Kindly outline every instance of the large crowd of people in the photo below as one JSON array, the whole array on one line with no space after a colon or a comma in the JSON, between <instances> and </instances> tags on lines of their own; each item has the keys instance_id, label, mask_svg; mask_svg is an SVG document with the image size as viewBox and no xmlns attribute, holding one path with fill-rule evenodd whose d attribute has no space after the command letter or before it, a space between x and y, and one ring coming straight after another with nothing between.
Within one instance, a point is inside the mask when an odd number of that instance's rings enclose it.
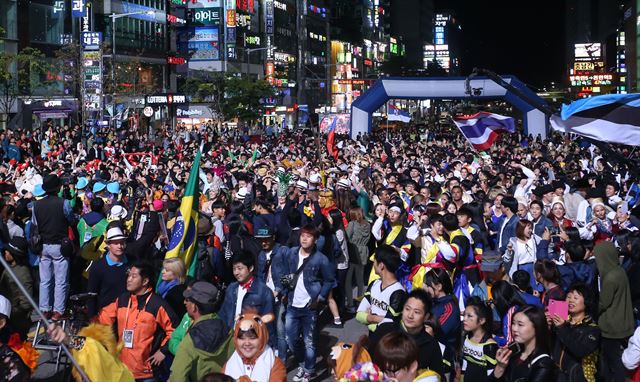
<instances>
[{"instance_id":1,"label":"large crowd of people","mask_svg":"<svg viewBox=\"0 0 640 382\"><path fill-rule=\"evenodd\" d=\"M37 317L22 287L32 296L43 314L53 322L46 331L49 341L66 344L91 381L286 381L288 372L296 382L314 380L326 367L335 381L621 381L640 380L640 213L635 204L640 198L634 149L621 146L601 149L576 137L554 135L543 141L519 133L503 135L488 152L475 152L456 131L427 124L351 138L338 136L335 157L326 150L326 137L295 131L250 135L247 129L228 130L210 123L188 130L181 126L142 133L135 126L86 132L79 127L46 125L33 131L11 130L0 133L0 247L9 269L0 271L0 381L29 381L39 353L27 341ZM341 341L324 355L318 345L319 325L339 327L354 317L364 334L357 342ZM179 210L198 151L202 152L197 181L197 229L185 228ZM69 296L87 292L86 325L72 332L60 323L71 318ZM176 230L197 247L191 261L168 255Z\"/></svg>"}]
</instances>

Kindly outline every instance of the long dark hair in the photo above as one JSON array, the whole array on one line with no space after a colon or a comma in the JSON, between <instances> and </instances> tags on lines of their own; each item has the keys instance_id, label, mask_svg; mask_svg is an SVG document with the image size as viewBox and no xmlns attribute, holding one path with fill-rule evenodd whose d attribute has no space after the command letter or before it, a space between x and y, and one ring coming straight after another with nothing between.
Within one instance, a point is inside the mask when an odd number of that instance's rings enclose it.
<instances>
[{"instance_id":1,"label":"long dark hair","mask_svg":"<svg viewBox=\"0 0 640 382\"><path fill-rule=\"evenodd\" d=\"M467 300L466 305L467 308L471 307L474 311L479 320L484 319L485 321L481 326L485 333L485 337L492 335L493 321L493 314L490 307L483 301L479 297L473 296Z\"/></svg>"},{"instance_id":2,"label":"long dark hair","mask_svg":"<svg viewBox=\"0 0 640 382\"><path fill-rule=\"evenodd\" d=\"M532 305L526 305L516 312L516 314L523 313L532 322L535 332L536 346L535 350L530 357L550 352L549 339L550 335L545 314L542 308Z\"/></svg>"},{"instance_id":3,"label":"long dark hair","mask_svg":"<svg viewBox=\"0 0 640 382\"><path fill-rule=\"evenodd\" d=\"M341 211L337 209L334 209L329 211L329 218L330 216L332 222L331 225L331 229L334 233L341 229L344 230L345 226L344 228L343 217Z\"/></svg>"},{"instance_id":4,"label":"long dark hair","mask_svg":"<svg viewBox=\"0 0 640 382\"><path fill-rule=\"evenodd\" d=\"M441 285L444 293L447 295L453 295L453 289L451 279L449 275L445 270L438 268L433 268L426 273L424 279L424 285L430 286L432 287L436 284Z\"/></svg>"},{"instance_id":5,"label":"long dark hair","mask_svg":"<svg viewBox=\"0 0 640 382\"><path fill-rule=\"evenodd\" d=\"M503 280L499 280L493 284L491 291L493 296L493 302L496 309L500 316L503 317L512 306L523 306L527 304L525 302L518 292L515 287L508 282Z\"/></svg>"}]
</instances>

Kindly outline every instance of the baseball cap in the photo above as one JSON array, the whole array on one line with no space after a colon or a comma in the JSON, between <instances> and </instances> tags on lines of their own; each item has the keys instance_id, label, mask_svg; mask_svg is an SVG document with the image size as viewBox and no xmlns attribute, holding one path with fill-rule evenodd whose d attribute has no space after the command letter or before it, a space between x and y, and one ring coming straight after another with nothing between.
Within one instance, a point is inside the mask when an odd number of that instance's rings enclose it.
<instances>
[{"instance_id":1,"label":"baseball cap","mask_svg":"<svg viewBox=\"0 0 640 382\"><path fill-rule=\"evenodd\" d=\"M183 296L190 299L202 304L213 304L216 302L218 295L218 288L212 284L208 282L202 281L198 281L193 284L191 288L184 291Z\"/></svg>"},{"instance_id":2,"label":"baseball cap","mask_svg":"<svg viewBox=\"0 0 640 382\"><path fill-rule=\"evenodd\" d=\"M499 269L503 262L502 258L499 253L493 250L485 250L482 256L482 260L480 269L483 271L491 272Z\"/></svg>"},{"instance_id":3,"label":"baseball cap","mask_svg":"<svg viewBox=\"0 0 640 382\"><path fill-rule=\"evenodd\" d=\"M11 304L9 300L5 297L2 295L0 295L0 315L3 315L10 319L11 309Z\"/></svg>"},{"instance_id":4,"label":"baseball cap","mask_svg":"<svg viewBox=\"0 0 640 382\"><path fill-rule=\"evenodd\" d=\"M269 238L273 236L273 232L271 228L269 227L264 227L257 230L254 236L256 238Z\"/></svg>"}]
</instances>

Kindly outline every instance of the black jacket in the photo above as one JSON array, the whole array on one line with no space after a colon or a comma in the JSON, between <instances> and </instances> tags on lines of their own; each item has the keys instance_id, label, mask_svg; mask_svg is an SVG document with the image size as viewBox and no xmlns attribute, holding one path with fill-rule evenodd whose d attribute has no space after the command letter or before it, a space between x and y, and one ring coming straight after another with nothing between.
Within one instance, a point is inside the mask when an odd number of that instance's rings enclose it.
<instances>
[{"instance_id":1,"label":"black jacket","mask_svg":"<svg viewBox=\"0 0 640 382\"><path fill-rule=\"evenodd\" d=\"M597 364L596 358L584 359L599 350L601 332L598 326L590 317L586 317L580 324L573 326L567 323L554 329L556 339L553 354L553 359L560 369L558 377L558 381L577 382L587 381L583 371L583 360L588 363L592 363L593 369L595 371Z\"/></svg>"},{"instance_id":2,"label":"black jacket","mask_svg":"<svg viewBox=\"0 0 640 382\"><path fill-rule=\"evenodd\" d=\"M524 362L520 362L517 356L512 356L509 361L507 368L504 374L501 378L496 378L492 373L492 378L494 381L517 382L556 382L556 367L553 361L549 355L544 353L534 352Z\"/></svg>"}]
</instances>

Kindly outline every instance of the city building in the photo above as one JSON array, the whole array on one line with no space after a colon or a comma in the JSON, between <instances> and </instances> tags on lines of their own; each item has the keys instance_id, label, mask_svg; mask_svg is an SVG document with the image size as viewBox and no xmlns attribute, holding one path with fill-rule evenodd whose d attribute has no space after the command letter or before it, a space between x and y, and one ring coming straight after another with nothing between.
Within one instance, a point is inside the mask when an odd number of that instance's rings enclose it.
<instances>
[{"instance_id":1,"label":"city building","mask_svg":"<svg viewBox=\"0 0 640 382\"><path fill-rule=\"evenodd\" d=\"M610 93L625 93L634 86L632 77L627 75L629 68L627 36L624 26L624 18L633 18L634 25L637 18L623 15L632 12L628 6L626 13L624 2L617 0L566 0L565 43L566 83L569 87L572 98L581 98Z\"/></svg>"},{"instance_id":2,"label":"city building","mask_svg":"<svg viewBox=\"0 0 640 382\"><path fill-rule=\"evenodd\" d=\"M433 40L423 46L423 68L429 70L437 71L442 70L451 75L461 75L460 70L461 66L460 62L461 56L461 35L462 27L459 22L451 12L442 12L434 14L433 25Z\"/></svg>"}]
</instances>

